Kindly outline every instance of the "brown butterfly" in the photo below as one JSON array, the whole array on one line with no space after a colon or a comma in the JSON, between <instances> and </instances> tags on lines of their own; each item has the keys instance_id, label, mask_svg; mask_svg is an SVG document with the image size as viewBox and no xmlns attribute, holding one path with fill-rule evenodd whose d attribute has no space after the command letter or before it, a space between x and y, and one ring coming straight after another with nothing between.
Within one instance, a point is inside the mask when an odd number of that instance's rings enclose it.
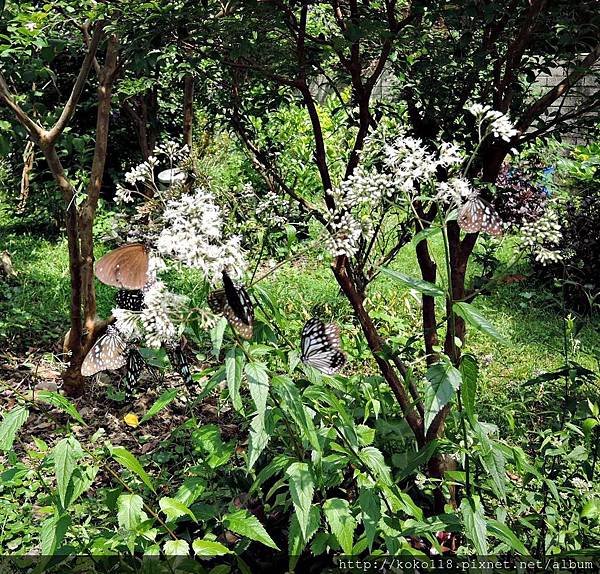
<instances>
[{"instance_id":1,"label":"brown butterfly","mask_svg":"<svg viewBox=\"0 0 600 574\"><path fill-rule=\"evenodd\" d=\"M484 232L494 236L501 236L503 232L502 229L502 221L494 208L489 204L477 196L474 196L463 204L459 209L457 221L461 229L468 233L473 233Z\"/></svg>"},{"instance_id":2,"label":"brown butterfly","mask_svg":"<svg viewBox=\"0 0 600 574\"><path fill-rule=\"evenodd\" d=\"M235 285L227 273L223 270L223 289L215 291L209 294L208 302L213 312L221 314L226 317L233 329L243 338L248 340L252 338L254 317L253 305L247 292L242 285Z\"/></svg>"},{"instance_id":3,"label":"brown butterfly","mask_svg":"<svg viewBox=\"0 0 600 574\"><path fill-rule=\"evenodd\" d=\"M105 255L96 263L95 274L100 281L108 285L119 288L130 289L142 289L146 284L148 280L147 273L148 275L149 255L146 246L140 243L131 243L119 247Z\"/></svg>"}]
</instances>

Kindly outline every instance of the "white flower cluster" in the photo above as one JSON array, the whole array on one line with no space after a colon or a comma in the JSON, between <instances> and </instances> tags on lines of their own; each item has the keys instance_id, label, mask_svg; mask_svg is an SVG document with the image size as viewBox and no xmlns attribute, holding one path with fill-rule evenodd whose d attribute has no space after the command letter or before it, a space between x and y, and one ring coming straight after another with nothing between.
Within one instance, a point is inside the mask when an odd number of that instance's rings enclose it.
<instances>
[{"instance_id":1,"label":"white flower cluster","mask_svg":"<svg viewBox=\"0 0 600 574\"><path fill-rule=\"evenodd\" d=\"M158 159L154 156L150 156L147 160L132 168L129 172L125 174L125 181L131 185L135 185L139 182L141 183L154 182L154 170L158 163Z\"/></svg>"},{"instance_id":2,"label":"white flower cluster","mask_svg":"<svg viewBox=\"0 0 600 574\"><path fill-rule=\"evenodd\" d=\"M142 339L143 329L141 322L140 312L119 308L114 308L111 313L115 319L114 325L117 330L123 337L126 341L134 341Z\"/></svg>"},{"instance_id":3,"label":"white flower cluster","mask_svg":"<svg viewBox=\"0 0 600 574\"><path fill-rule=\"evenodd\" d=\"M156 281L147 290L144 295L145 306L140 315L140 320L143 326L145 344L151 348L159 348L162 344L177 341L180 335L178 325L189 298L170 292L162 281Z\"/></svg>"},{"instance_id":4,"label":"white flower cluster","mask_svg":"<svg viewBox=\"0 0 600 574\"><path fill-rule=\"evenodd\" d=\"M437 190L436 199L445 203L452 204L458 207L471 198L476 193L468 180L461 176L456 176L451 178L446 182L439 182L435 185Z\"/></svg>"},{"instance_id":5,"label":"white flower cluster","mask_svg":"<svg viewBox=\"0 0 600 574\"><path fill-rule=\"evenodd\" d=\"M543 217L533 222L527 222L522 225L521 229L522 243L524 247L532 252L536 261L544 265L561 261L564 256L558 247L562 238L562 230L561 226L557 220L557 214L552 210L547 210Z\"/></svg>"},{"instance_id":6,"label":"white flower cluster","mask_svg":"<svg viewBox=\"0 0 600 574\"><path fill-rule=\"evenodd\" d=\"M154 151L156 155L164 155L173 163L178 163L186 159L190 155L190 150L187 144L182 146L176 142L169 140L157 144Z\"/></svg>"},{"instance_id":7,"label":"white flower cluster","mask_svg":"<svg viewBox=\"0 0 600 574\"><path fill-rule=\"evenodd\" d=\"M489 106L475 103L466 108L476 119L481 136L481 139L491 134L509 143L512 138L519 133L513 126L508 117L500 112L494 110ZM481 128L485 126L485 131L482 132Z\"/></svg>"},{"instance_id":8,"label":"white flower cluster","mask_svg":"<svg viewBox=\"0 0 600 574\"><path fill-rule=\"evenodd\" d=\"M266 195L260 198L260 201L255 210L256 216L261 216L264 220L268 219L270 223L276 226L284 226L288 219L283 214L289 209L283 196L273 191L269 191Z\"/></svg>"},{"instance_id":9,"label":"white flower cluster","mask_svg":"<svg viewBox=\"0 0 600 574\"><path fill-rule=\"evenodd\" d=\"M213 284L218 281L224 268L234 276L238 277L245 266L239 237L233 236L226 240L222 239L222 229L223 223L219 206L215 203L214 196L206 189L196 188L193 194L186 194L177 199L169 200L163 214L164 226L158 238L157 249L162 254L173 258L192 268L200 270L207 279Z\"/></svg>"},{"instance_id":10,"label":"white flower cluster","mask_svg":"<svg viewBox=\"0 0 600 574\"><path fill-rule=\"evenodd\" d=\"M422 140L402 135L390 141L380 141L373 137L367 141L367 155L371 153L376 166L383 155L383 169L360 166L336 188L329 192L335 202L336 210L332 215L331 234L327 243L328 250L334 255L346 255L350 257L354 255L359 245L359 237L368 235L370 228L359 215L369 215L377 206L396 197L413 197L419 187L422 194L428 188L435 188L438 169L443 168L451 174L456 172L464 160L463 153L455 143L442 143L437 151L428 149ZM459 177L455 177L437 189L438 195L446 201L460 203L473 192L466 180ZM370 152L370 148L375 148L376 154Z\"/></svg>"}]
</instances>

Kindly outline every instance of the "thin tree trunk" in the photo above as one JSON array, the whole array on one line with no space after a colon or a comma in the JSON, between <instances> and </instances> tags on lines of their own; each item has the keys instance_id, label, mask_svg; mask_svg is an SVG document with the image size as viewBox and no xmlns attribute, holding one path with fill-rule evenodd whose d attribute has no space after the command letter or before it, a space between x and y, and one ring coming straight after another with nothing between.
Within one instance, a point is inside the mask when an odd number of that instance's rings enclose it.
<instances>
[{"instance_id":1,"label":"thin tree trunk","mask_svg":"<svg viewBox=\"0 0 600 574\"><path fill-rule=\"evenodd\" d=\"M190 75L186 75L184 79L184 91L183 114L183 144L188 146L189 150L192 150L193 136L193 111L194 89L194 78Z\"/></svg>"}]
</instances>

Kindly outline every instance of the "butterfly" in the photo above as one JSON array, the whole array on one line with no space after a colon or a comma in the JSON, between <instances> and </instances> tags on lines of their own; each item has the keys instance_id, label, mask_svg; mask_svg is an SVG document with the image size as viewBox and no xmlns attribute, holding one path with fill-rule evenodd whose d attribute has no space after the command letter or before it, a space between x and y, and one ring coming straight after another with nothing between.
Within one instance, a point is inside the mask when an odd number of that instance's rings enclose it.
<instances>
[{"instance_id":1,"label":"butterfly","mask_svg":"<svg viewBox=\"0 0 600 574\"><path fill-rule=\"evenodd\" d=\"M301 336L301 360L305 363L328 375L334 374L345 364L346 358L341 348L339 329L335 324L326 324L317 318L312 318L304 325Z\"/></svg>"},{"instance_id":2,"label":"butterfly","mask_svg":"<svg viewBox=\"0 0 600 574\"><path fill-rule=\"evenodd\" d=\"M461 229L468 233L484 232L494 236L502 236L502 221L494 208L478 196L474 196L466 201L460 208L458 214L457 222Z\"/></svg>"},{"instance_id":3,"label":"butterfly","mask_svg":"<svg viewBox=\"0 0 600 574\"><path fill-rule=\"evenodd\" d=\"M249 296L245 288L241 285L235 285L227 273L223 270L223 287L225 288L210 293L208 300L209 305L213 312L221 314L226 317L234 330L243 338L248 340L252 337L253 331L254 315L253 306Z\"/></svg>"},{"instance_id":4,"label":"butterfly","mask_svg":"<svg viewBox=\"0 0 600 574\"><path fill-rule=\"evenodd\" d=\"M96 264L95 273L97 277L101 282L114 287L133 290L143 288L148 281L148 277L149 256L147 247L141 243L130 243L119 247L103 256Z\"/></svg>"},{"instance_id":5,"label":"butterfly","mask_svg":"<svg viewBox=\"0 0 600 574\"><path fill-rule=\"evenodd\" d=\"M124 366L127 362L126 354L127 344L117 329L109 326L105 335L100 338L89 351L84 360L81 367L81 372L83 376L91 376L101 371L108 370L115 370Z\"/></svg>"},{"instance_id":6,"label":"butterfly","mask_svg":"<svg viewBox=\"0 0 600 574\"><path fill-rule=\"evenodd\" d=\"M144 306L144 292L141 290L132 290L120 289L117 293L115 298L117 307L123 309L135 312L141 312Z\"/></svg>"},{"instance_id":7,"label":"butterfly","mask_svg":"<svg viewBox=\"0 0 600 574\"><path fill-rule=\"evenodd\" d=\"M146 364L142 356L137 349L131 348L127 355L127 368L125 378L125 394L126 400L130 400L133 396L142 370Z\"/></svg>"},{"instance_id":8,"label":"butterfly","mask_svg":"<svg viewBox=\"0 0 600 574\"><path fill-rule=\"evenodd\" d=\"M180 375L186 387L192 387L193 381L187 359L182 349L181 344L171 346L167 344L166 348L167 354L172 366Z\"/></svg>"}]
</instances>

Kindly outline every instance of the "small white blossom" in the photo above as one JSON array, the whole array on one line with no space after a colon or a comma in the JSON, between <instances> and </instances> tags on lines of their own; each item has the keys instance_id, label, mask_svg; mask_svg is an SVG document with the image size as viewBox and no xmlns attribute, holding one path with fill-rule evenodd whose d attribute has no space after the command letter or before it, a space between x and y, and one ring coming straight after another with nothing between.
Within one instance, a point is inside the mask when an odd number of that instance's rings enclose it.
<instances>
[{"instance_id":1,"label":"small white blossom","mask_svg":"<svg viewBox=\"0 0 600 574\"><path fill-rule=\"evenodd\" d=\"M475 103L465 109L475 116L480 132L483 125L486 130L481 134L483 138L491 134L508 142L519 132L514 128L507 116L498 111L493 110L490 106L485 106Z\"/></svg>"},{"instance_id":2,"label":"small white blossom","mask_svg":"<svg viewBox=\"0 0 600 574\"><path fill-rule=\"evenodd\" d=\"M132 198L133 191L124 187L120 184L117 184L116 187L115 197L115 201L117 204L124 203L129 203L133 202L133 196Z\"/></svg>"},{"instance_id":3,"label":"small white blossom","mask_svg":"<svg viewBox=\"0 0 600 574\"><path fill-rule=\"evenodd\" d=\"M455 206L459 206L472 197L475 192L472 187L469 181L462 177L454 177L446 182L438 182L436 186L437 190L436 198L439 200L449 204L454 204Z\"/></svg>"},{"instance_id":4,"label":"small white blossom","mask_svg":"<svg viewBox=\"0 0 600 574\"><path fill-rule=\"evenodd\" d=\"M158 348L164 343L176 341L180 335L178 326L178 322L188 301L188 298L168 291L164 283L156 280L146 291L144 295L145 306L140 315L141 322L144 330L145 344L151 348Z\"/></svg>"},{"instance_id":5,"label":"small white blossom","mask_svg":"<svg viewBox=\"0 0 600 574\"><path fill-rule=\"evenodd\" d=\"M572 486L576 489L584 492L590 490L592 484L588 481L579 477L575 477L571 479Z\"/></svg>"},{"instance_id":6,"label":"small white blossom","mask_svg":"<svg viewBox=\"0 0 600 574\"><path fill-rule=\"evenodd\" d=\"M114 308L111 313L115 319L114 327L115 327L126 341L138 340L142 337L142 327L140 314L141 313L120 308Z\"/></svg>"},{"instance_id":7,"label":"small white blossom","mask_svg":"<svg viewBox=\"0 0 600 574\"><path fill-rule=\"evenodd\" d=\"M354 255L358 249L359 245L359 240L363 232L363 228L360 222L355 219L348 211L331 223L332 233L327 242L327 247L333 256L344 255L350 257Z\"/></svg>"},{"instance_id":8,"label":"small white blossom","mask_svg":"<svg viewBox=\"0 0 600 574\"><path fill-rule=\"evenodd\" d=\"M462 164L464 159L463 154L461 150L456 144L448 142L443 142L439 148L439 164L444 167L448 168Z\"/></svg>"},{"instance_id":9,"label":"small white blossom","mask_svg":"<svg viewBox=\"0 0 600 574\"><path fill-rule=\"evenodd\" d=\"M171 162L176 163L186 159L190 151L188 145L186 144L182 146L171 140L167 140L157 145L154 150L157 155L165 155Z\"/></svg>"},{"instance_id":10,"label":"small white blossom","mask_svg":"<svg viewBox=\"0 0 600 574\"><path fill-rule=\"evenodd\" d=\"M562 230L561 226L558 222L556 213L551 210L547 210L543 217L533 222L525 222L520 229L522 238L522 243L524 247L532 252L536 261L544 265L561 261L564 257L558 247L562 239Z\"/></svg>"}]
</instances>

